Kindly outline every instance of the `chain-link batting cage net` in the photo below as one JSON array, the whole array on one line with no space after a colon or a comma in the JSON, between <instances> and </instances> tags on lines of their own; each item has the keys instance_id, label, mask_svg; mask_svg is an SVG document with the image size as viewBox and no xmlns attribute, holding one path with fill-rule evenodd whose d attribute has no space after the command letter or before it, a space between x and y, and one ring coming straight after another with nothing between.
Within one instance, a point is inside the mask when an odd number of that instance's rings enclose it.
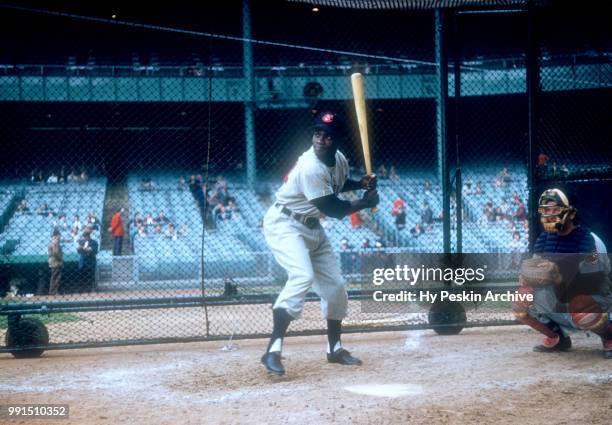
<instances>
[{"instance_id":1,"label":"chain-link batting cage net","mask_svg":"<svg viewBox=\"0 0 612 425\"><path fill-rule=\"evenodd\" d=\"M514 285L517 264L528 245L528 106L526 61L528 22L526 9L480 14L473 11L357 10L313 7L295 2L233 2L167 14L152 9L146 17L135 10L113 15L106 10L65 8L64 13L27 7L2 7L0 78L0 136L2 143L0 194L1 351L30 347L21 354L36 354L45 348L198 340L267 335L271 328L271 306L287 278L267 247L262 232L262 220L286 174L311 143L313 116L326 109L344 115L350 132L340 147L350 161L353 180L365 173L349 77L355 71L364 74L374 169L378 177L380 201L378 212L363 211L342 220L321 219L349 289L351 315L345 322L347 329L364 331L438 325L439 332L458 332L464 326L513 321L507 300L473 310L438 304L430 312L427 299L415 310L394 311L380 303L364 306L361 300L370 299L374 269L392 269L403 264L488 267L486 282ZM538 139L549 169L585 170L611 163L606 142L609 124L606 107L610 92L609 30L602 24L598 43L572 45L572 51L547 50L539 56ZM301 318L289 330L301 334L321 332L324 325L313 293ZM566 17L577 33L593 34L592 29ZM568 35L552 25L541 38ZM549 44L566 48L570 42L561 38ZM470 253L474 256L443 256L442 252ZM361 193L346 192L341 197L355 200ZM448 284L431 285L436 290L449 289ZM591 9L585 16L604 16Z\"/></svg>"}]
</instances>

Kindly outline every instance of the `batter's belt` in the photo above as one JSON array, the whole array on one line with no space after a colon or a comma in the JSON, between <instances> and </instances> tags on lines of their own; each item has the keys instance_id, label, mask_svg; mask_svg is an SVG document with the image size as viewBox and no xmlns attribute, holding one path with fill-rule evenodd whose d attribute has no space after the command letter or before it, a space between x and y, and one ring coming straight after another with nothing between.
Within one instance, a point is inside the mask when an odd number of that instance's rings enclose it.
<instances>
[{"instance_id":1,"label":"batter's belt","mask_svg":"<svg viewBox=\"0 0 612 425\"><path fill-rule=\"evenodd\" d=\"M309 228L314 229L320 226L319 218L306 216L305 215L294 212L287 208L283 205L277 202L273 205L278 208L279 208L282 213L294 219Z\"/></svg>"}]
</instances>

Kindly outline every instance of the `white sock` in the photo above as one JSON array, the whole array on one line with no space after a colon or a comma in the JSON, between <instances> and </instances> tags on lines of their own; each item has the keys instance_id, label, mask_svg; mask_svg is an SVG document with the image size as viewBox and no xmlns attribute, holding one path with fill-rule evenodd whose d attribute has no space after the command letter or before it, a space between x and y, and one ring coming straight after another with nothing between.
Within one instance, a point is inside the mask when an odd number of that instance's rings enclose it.
<instances>
[{"instance_id":1,"label":"white sock","mask_svg":"<svg viewBox=\"0 0 612 425\"><path fill-rule=\"evenodd\" d=\"M276 338L270 347L268 351L269 352L279 352L279 354L282 350L282 339L280 338Z\"/></svg>"},{"instance_id":2,"label":"white sock","mask_svg":"<svg viewBox=\"0 0 612 425\"><path fill-rule=\"evenodd\" d=\"M332 351L329 345L329 341L327 344L327 352L328 354L332 354L332 353L337 351L342 348L341 343L340 341L337 341Z\"/></svg>"}]
</instances>

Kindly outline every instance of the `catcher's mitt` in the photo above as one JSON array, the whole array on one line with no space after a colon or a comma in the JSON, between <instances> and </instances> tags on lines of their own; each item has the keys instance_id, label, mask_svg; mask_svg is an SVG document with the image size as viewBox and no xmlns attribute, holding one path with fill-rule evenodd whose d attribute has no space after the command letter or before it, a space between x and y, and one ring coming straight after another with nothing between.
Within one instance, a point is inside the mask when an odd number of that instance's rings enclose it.
<instances>
[{"instance_id":1,"label":"catcher's mitt","mask_svg":"<svg viewBox=\"0 0 612 425\"><path fill-rule=\"evenodd\" d=\"M561 274L557 265L551 261L539 258L525 259L521 265L520 276L522 285L532 287L538 287L550 284L560 284L562 280Z\"/></svg>"}]
</instances>

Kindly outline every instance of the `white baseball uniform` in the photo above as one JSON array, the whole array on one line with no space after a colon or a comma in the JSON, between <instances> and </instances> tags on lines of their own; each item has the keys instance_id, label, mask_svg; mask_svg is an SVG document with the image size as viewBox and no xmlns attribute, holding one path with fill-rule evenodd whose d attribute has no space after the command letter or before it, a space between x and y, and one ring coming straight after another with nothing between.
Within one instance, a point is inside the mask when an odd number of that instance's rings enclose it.
<instances>
[{"instance_id":1,"label":"white baseball uniform","mask_svg":"<svg viewBox=\"0 0 612 425\"><path fill-rule=\"evenodd\" d=\"M347 315L347 294L338 263L324 230L320 225L311 228L282 212L283 207L301 215L318 219L323 215L310 201L330 194L338 195L348 178L349 172L348 160L338 150L335 155L335 166L329 167L319 160L312 147L300 156L295 166L289 173L285 182L276 193L276 202L267 212L264 218L263 227L264 236L276 260L287 271L288 279L273 308L283 308L294 318L298 318L302 311L306 295L311 288L321 297L321 312L324 319L341 320Z\"/></svg>"}]
</instances>

